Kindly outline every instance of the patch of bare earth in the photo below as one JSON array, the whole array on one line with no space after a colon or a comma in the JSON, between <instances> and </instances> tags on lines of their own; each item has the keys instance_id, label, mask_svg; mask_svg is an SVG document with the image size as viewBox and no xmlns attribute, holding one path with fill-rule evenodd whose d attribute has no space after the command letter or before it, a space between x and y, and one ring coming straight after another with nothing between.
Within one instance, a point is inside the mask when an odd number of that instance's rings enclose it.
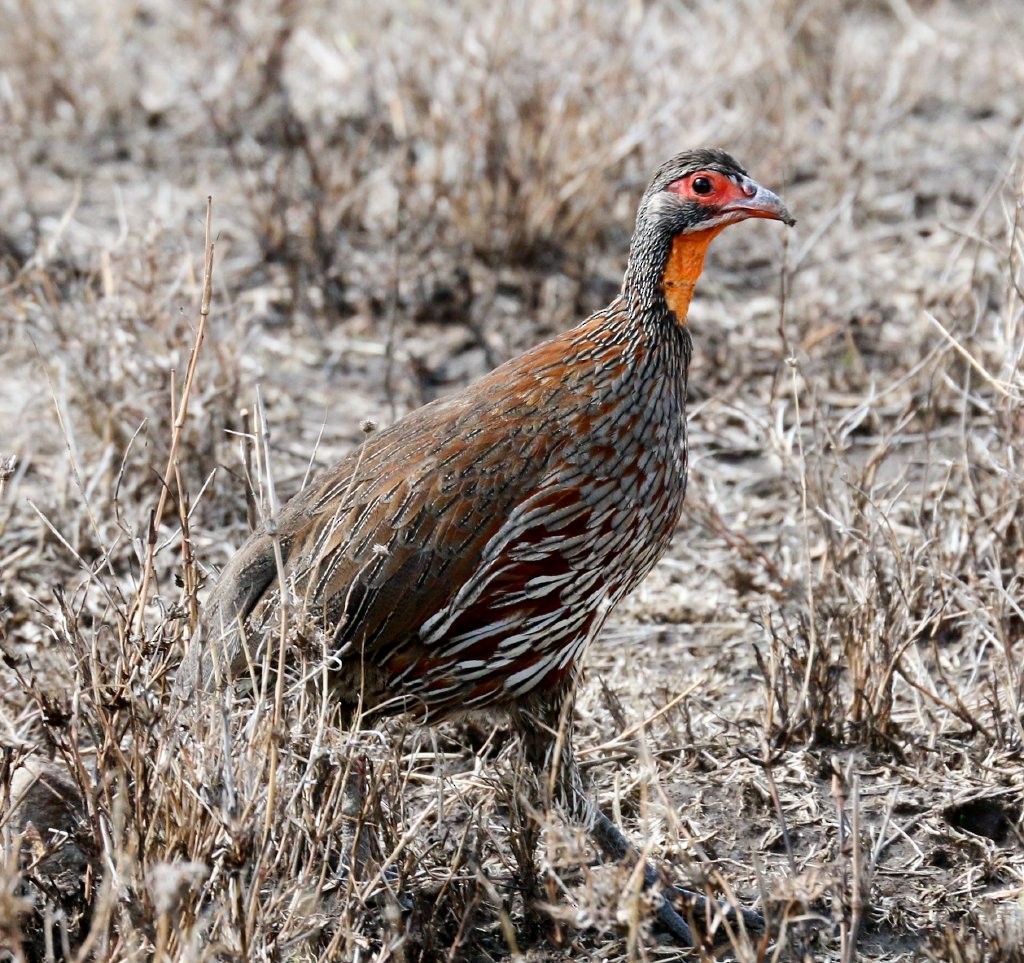
<instances>
[{"instance_id":1,"label":"patch of bare earth","mask_svg":"<svg viewBox=\"0 0 1024 963\"><path fill-rule=\"evenodd\" d=\"M432 731L341 732L315 690L225 699L204 725L183 726L168 691L209 582L268 502L268 476L281 498L358 441L365 418L383 424L590 313L618 290L635 204L652 167L682 147L724 145L783 195L800 222L793 233L747 223L718 241L692 309L691 493L673 548L592 650L577 712L577 748L595 794L672 881L762 909L771 940L709 921L715 941L687 958L1000 962L1024 957L1024 662L1021 355L1024 344L1024 9L1017 1L829 0L479 4L170 4L42 2L0 5L0 666L4 858L0 879L0 952L13 959L662 960L681 956L651 924L633 867L602 866L560 819L530 807L512 736L480 720ZM212 304L199 349L206 195L213 195ZM366 827L361 878L350 875L353 825ZM342 788L356 778L368 793L360 814ZM258 436L257 386L268 425L267 458Z\"/></svg>"}]
</instances>

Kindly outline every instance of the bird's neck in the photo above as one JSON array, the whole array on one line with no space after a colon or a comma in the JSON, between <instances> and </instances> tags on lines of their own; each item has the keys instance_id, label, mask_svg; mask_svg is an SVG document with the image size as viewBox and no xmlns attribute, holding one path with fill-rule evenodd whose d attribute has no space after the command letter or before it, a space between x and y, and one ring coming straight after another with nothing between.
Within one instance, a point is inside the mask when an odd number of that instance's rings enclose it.
<instances>
[{"instance_id":1,"label":"bird's neck","mask_svg":"<svg viewBox=\"0 0 1024 963\"><path fill-rule=\"evenodd\" d=\"M685 324L690 303L696 283L702 273L705 256L710 242L723 229L724 225L703 231L683 234L673 238L662 274L662 286L664 301L678 324Z\"/></svg>"},{"instance_id":2,"label":"bird's neck","mask_svg":"<svg viewBox=\"0 0 1024 963\"><path fill-rule=\"evenodd\" d=\"M640 308L645 316L663 317L679 325L684 325L695 286L702 272L707 249L711 242L725 226L721 225L702 231L687 232L668 239L643 231L637 231L624 286L624 293L633 304Z\"/></svg>"}]
</instances>

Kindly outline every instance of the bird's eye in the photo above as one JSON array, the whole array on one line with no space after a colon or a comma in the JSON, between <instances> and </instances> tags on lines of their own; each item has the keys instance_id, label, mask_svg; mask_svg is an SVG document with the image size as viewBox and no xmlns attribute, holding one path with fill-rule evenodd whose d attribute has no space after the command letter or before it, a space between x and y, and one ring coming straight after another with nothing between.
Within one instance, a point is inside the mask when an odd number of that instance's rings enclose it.
<instances>
[{"instance_id":1,"label":"bird's eye","mask_svg":"<svg viewBox=\"0 0 1024 963\"><path fill-rule=\"evenodd\" d=\"M712 181L709 177L701 175L694 178L691 184L691 187L694 194L704 196L711 194L714 190L714 186Z\"/></svg>"}]
</instances>

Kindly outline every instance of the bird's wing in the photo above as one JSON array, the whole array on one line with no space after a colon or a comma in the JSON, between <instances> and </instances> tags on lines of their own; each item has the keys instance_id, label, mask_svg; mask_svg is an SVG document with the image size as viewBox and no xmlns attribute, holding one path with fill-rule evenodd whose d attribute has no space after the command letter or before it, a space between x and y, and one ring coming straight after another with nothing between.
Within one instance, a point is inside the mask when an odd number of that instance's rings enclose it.
<instances>
[{"instance_id":1,"label":"bird's wing","mask_svg":"<svg viewBox=\"0 0 1024 963\"><path fill-rule=\"evenodd\" d=\"M536 490L557 448L558 425L543 417L523 418L522 411L540 411L531 397L509 397L499 391L481 391L479 384L470 404L462 395L426 406L378 434L318 478L284 507L272 536L265 527L255 531L225 567L205 608L200 642L192 646L180 670L178 691L184 695L196 684L208 688L215 677L215 665L237 671L247 662L240 629L248 621L264 623L278 607L279 591L276 541L292 598L308 604L308 613L333 635L338 650L356 644L364 654L389 651L419 637L419 629L472 583L487 548L520 503Z\"/></svg>"}]
</instances>

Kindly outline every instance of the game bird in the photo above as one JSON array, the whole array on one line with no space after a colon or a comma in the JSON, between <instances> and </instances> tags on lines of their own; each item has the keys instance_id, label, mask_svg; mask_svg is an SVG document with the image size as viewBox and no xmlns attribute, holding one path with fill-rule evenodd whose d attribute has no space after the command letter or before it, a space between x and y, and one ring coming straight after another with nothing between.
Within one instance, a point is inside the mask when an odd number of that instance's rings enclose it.
<instances>
[{"instance_id":1,"label":"game bird","mask_svg":"<svg viewBox=\"0 0 1024 963\"><path fill-rule=\"evenodd\" d=\"M420 408L374 434L295 496L270 523L255 531L226 565L208 601L199 631L178 674L177 693L190 700L247 674L280 639L281 614L327 637L332 699L363 719L404 714L425 725L480 712L508 720L519 732L525 754L570 819L584 827L609 859L640 858L618 827L599 810L584 789L568 726L586 652L617 604L642 581L669 546L680 516L687 481L686 392L692 346L686 315L710 243L725 227L753 217L795 223L778 196L756 183L730 155L716 148L682 152L658 168L641 200L621 291L609 305L570 330L513 359L454 393ZM680 943L694 941L689 925L659 890L657 915ZM708 909L703 896L672 888L699 910ZM652 866L644 865L646 887L659 880ZM758 926L758 913L741 910L747 924Z\"/></svg>"}]
</instances>

